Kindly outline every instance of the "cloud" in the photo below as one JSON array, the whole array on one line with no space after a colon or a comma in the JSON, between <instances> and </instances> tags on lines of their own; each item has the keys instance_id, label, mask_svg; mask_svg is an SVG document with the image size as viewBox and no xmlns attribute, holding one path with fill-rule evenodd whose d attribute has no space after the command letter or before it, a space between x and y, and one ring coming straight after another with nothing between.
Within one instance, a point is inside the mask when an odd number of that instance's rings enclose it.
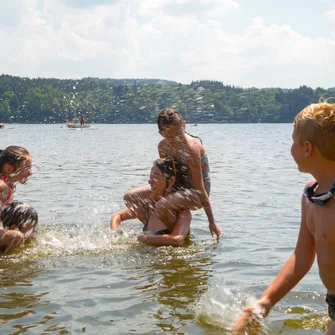
<instances>
[{"instance_id":1,"label":"cloud","mask_svg":"<svg viewBox=\"0 0 335 335\"><path fill-rule=\"evenodd\" d=\"M325 14L329 20L335 20L335 10L330 10L326 12L325 13Z\"/></svg>"},{"instance_id":2,"label":"cloud","mask_svg":"<svg viewBox=\"0 0 335 335\"><path fill-rule=\"evenodd\" d=\"M335 40L322 38L309 38L300 34L288 25L269 24L261 17L254 17L243 30L236 34L227 29L224 19L239 12L239 1L227 0L172 0L98 1L88 9L84 4L80 9L74 7L76 2L53 0L12 0L11 5L5 8L18 14L19 20L1 25L0 38L5 47L0 54L0 72L23 76L38 77L80 78L86 76L120 78L158 78L174 80L184 83L189 83L193 80L206 79L218 80L228 84L262 87L270 86L295 87L303 84L326 87L332 86L335 73L333 62L335 51Z\"/></svg>"},{"instance_id":3,"label":"cloud","mask_svg":"<svg viewBox=\"0 0 335 335\"><path fill-rule=\"evenodd\" d=\"M140 15L146 15L153 16L157 15L162 16L197 16L198 18L205 17L218 17L229 14L238 10L239 8L239 2L236 0L209 0L205 1L201 0L162 0L158 1L152 0L145 0L140 2L138 11Z\"/></svg>"},{"instance_id":4,"label":"cloud","mask_svg":"<svg viewBox=\"0 0 335 335\"><path fill-rule=\"evenodd\" d=\"M113 4L121 0L60 0L64 5L75 8L90 8L98 6L98 5Z\"/></svg>"}]
</instances>

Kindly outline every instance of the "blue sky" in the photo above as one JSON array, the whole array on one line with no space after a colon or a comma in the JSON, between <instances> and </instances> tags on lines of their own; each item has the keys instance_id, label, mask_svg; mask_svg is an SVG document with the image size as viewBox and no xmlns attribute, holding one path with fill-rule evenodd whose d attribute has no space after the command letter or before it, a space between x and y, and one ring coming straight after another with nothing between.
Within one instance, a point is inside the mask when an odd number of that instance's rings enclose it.
<instances>
[{"instance_id":1,"label":"blue sky","mask_svg":"<svg viewBox=\"0 0 335 335\"><path fill-rule=\"evenodd\" d=\"M244 87L274 87L293 88L302 85L327 88L335 86L335 0L290 0L273 1L258 0L10 0L0 0L0 39L3 47L0 56L0 73L32 77L80 78L87 76L105 78L156 78L172 80L187 84L194 80L210 79Z\"/></svg>"}]
</instances>

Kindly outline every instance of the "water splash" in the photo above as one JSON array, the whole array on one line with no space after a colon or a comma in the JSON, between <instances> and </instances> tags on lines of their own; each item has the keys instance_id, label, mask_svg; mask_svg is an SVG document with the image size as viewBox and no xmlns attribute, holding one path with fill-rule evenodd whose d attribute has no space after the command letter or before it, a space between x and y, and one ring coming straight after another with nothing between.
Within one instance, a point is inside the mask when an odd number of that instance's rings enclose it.
<instances>
[{"instance_id":1,"label":"water splash","mask_svg":"<svg viewBox=\"0 0 335 335\"><path fill-rule=\"evenodd\" d=\"M261 315L261 311L257 303L257 298L243 292L236 288L227 288L224 283L219 284L215 282L209 289L197 302L194 307L195 314L198 321L203 324L211 327L215 327L230 332L233 325L241 314L243 306L252 306L255 308L254 315L260 323L257 334L268 334L268 330L264 323L264 320Z\"/></svg>"}]
</instances>

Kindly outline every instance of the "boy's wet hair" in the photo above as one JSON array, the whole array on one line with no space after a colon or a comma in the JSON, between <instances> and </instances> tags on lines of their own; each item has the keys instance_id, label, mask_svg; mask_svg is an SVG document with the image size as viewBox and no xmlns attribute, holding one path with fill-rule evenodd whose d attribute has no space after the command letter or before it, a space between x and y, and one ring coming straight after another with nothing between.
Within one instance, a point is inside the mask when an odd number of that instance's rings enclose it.
<instances>
[{"instance_id":1,"label":"boy's wet hair","mask_svg":"<svg viewBox=\"0 0 335 335\"><path fill-rule=\"evenodd\" d=\"M324 102L312 104L303 109L294 119L294 127L296 128L299 138L301 144L308 141L317 147L323 157L329 160L335 161L335 104Z\"/></svg>"},{"instance_id":2,"label":"boy's wet hair","mask_svg":"<svg viewBox=\"0 0 335 335\"><path fill-rule=\"evenodd\" d=\"M28 151L24 148L19 146L10 146L3 150L0 150L0 173L3 172L3 166L6 162L7 163L11 165L16 169L18 168L21 162L26 160L30 155Z\"/></svg>"},{"instance_id":3,"label":"boy's wet hair","mask_svg":"<svg viewBox=\"0 0 335 335\"><path fill-rule=\"evenodd\" d=\"M38 215L36 211L33 207L28 204L21 202L17 201L13 201L1 207L1 218L2 224L4 228L9 228L15 225L15 228L20 230L29 224L32 227L36 226L38 222Z\"/></svg>"},{"instance_id":4,"label":"boy's wet hair","mask_svg":"<svg viewBox=\"0 0 335 335\"><path fill-rule=\"evenodd\" d=\"M164 159L157 159L154 163L161 171L167 179L170 179L173 175L176 178L175 183L172 188L175 190L181 189L185 187L185 182L188 168L173 159L174 158L168 157Z\"/></svg>"}]
</instances>

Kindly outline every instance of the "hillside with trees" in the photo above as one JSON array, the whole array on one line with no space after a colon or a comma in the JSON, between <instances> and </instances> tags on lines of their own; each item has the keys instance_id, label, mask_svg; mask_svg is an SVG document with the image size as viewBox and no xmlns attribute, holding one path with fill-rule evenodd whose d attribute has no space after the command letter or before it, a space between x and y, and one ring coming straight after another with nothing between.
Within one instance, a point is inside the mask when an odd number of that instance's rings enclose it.
<instances>
[{"instance_id":1,"label":"hillside with trees","mask_svg":"<svg viewBox=\"0 0 335 335\"><path fill-rule=\"evenodd\" d=\"M334 88L328 89L319 88L315 89L305 86L294 89L268 88L245 88L228 85L215 81L196 81L186 85L171 81L151 79L103 79L95 78L71 79L23 78L2 74L0 78L0 122L35 123L63 123L83 115L89 123L155 123L158 112L164 107L176 107L189 123L281 123L292 122L296 114L307 105L313 102L318 102L321 96L330 97L334 94Z\"/></svg>"}]
</instances>

